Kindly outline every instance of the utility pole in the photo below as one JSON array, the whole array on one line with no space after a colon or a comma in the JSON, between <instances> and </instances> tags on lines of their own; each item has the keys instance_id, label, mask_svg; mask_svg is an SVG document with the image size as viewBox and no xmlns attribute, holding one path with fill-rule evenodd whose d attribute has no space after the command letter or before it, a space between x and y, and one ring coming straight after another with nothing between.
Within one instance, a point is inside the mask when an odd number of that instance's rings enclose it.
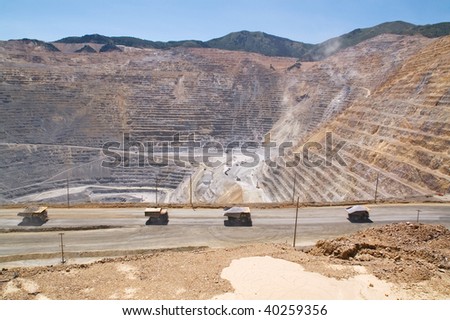
<instances>
[{"instance_id":1,"label":"utility pole","mask_svg":"<svg viewBox=\"0 0 450 320\"><path fill-rule=\"evenodd\" d=\"M379 178L379 173L378 171L377 176L375 189L374 202L375 203L377 203L377 194L378 190Z\"/></svg>"},{"instance_id":2,"label":"utility pole","mask_svg":"<svg viewBox=\"0 0 450 320\"><path fill-rule=\"evenodd\" d=\"M158 206L158 178L159 177L155 176L155 196L156 206Z\"/></svg>"},{"instance_id":3,"label":"utility pole","mask_svg":"<svg viewBox=\"0 0 450 320\"><path fill-rule=\"evenodd\" d=\"M67 188L67 207L69 210L70 206L70 202L69 187L69 176L67 176L66 186Z\"/></svg>"},{"instance_id":4,"label":"utility pole","mask_svg":"<svg viewBox=\"0 0 450 320\"><path fill-rule=\"evenodd\" d=\"M292 197L292 203L294 203L295 199L295 193L296 185L297 173L295 173L293 186Z\"/></svg>"},{"instance_id":5,"label":"utility pole","mask_svg":"<svg viewBox=\"0 0 450 320\"><path fill-rule=\"evenodd\" d=\"M417 223L419 223L419 217L421 210L417 210Z\"/></svg>"},{"instance_id":6,"label":"utility pole","mask_svg":"<svg viewBox=\"0 0 450 320\"><path fill-rule=\"evenodd\" d=\"M66 261L64 257L64 250L63 237L64 233L59 233L60 237L60 241L61 253L61 262L63 265Z\"/></svg>"},{"instance_id":7,"label":"utility pole","mask_svg":"<svg viewBox=\"0 0 450 320\"><path fill-rule=\"evenodd\" d=\"M293 242L293 246L295 249L296 243L297 227L298 217L299 201L299 197L297 197L296 213L295 220L294 233Z\"/></svg>"},{"instance_id":8,"label":"utility pole","mask_svg":"<svg viewBox=\"0 0 450 320\"><path fill-rule=\"evenodd\" d=\"M193 209L193 201L192 197L193 193L192 186L192 174L190 174L190 204Z\"/></svg>"}]
</instances>

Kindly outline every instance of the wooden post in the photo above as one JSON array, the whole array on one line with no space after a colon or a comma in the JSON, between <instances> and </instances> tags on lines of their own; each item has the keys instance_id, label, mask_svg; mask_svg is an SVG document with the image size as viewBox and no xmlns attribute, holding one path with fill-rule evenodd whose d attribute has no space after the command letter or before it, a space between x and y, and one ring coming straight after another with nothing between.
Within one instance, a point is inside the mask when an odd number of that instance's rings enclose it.
<instances>
[{"instance_id":1,"label":"wooden post","mask_svg":"<svg viewBox=\"0 0 450 320\"><path fill-rule=\"evenodd\" d=\"M419 223L419 217L421 210L417 210L417 223Z\"/></svg>"},{"instance_id":2,"label":"wooden post","mask_svg":"<svg viewBox=\"0 0 450 320\"><path fill-rule=\"evenodd\" d=\"M297 197L296 213L295 220L294 233L293 242L293 246L295 249L296 243L297 227L298 217L299 201L299 197Z\"/></svg>"},{"instance_id":3,"label":"wooden post","mask_svg":"<svg viewBox=\"0 0 450 320\"><path fill-rule=\"evenodd\" d=\"M67 176L66 186L67 188L67 207L69 210L70 206L70 202L69 187L69 176Z\"/></svg>"},{"instance_id":4,"label":"wooden post","mask_svg":"<svg viewBox=\"0 0 450 320\"><path fill-rule=\"evenodd\" d=\"M377 194L378 190L379 178L379 173L377 173L376 185L375 188L374 203L377 203Z\"/></svg>"},{"instance_id":5,"label":"wooden post","mask_svg":"<svg viewBox=\"0 0 450 320\"><path fill-rule=\"evenodd\" d=\"M190 204L193 209L193 201L192 197L193 193L192 186L192 174L190 174Z\"/></svg>"},{"instance_id":6,"label":"wooden post","mask_svg":"<svg viewBox=\"0 0 450 320\"><path fill-rule=\"evenodd\" d=\"M156 208L158 205L158 178L159 177L155 176L155 194Z\"/></svg>"},{"instance_id":7,"label":"wooden post","mask_svg":"<svg viewBox=\"0 0 450 320\"><path fill-rule=\"evenodd\" d=\"M60 241L61 253L61 262L63 265L66 261L64 257L64 250L63 237L64 233L59 233L60 237Z\"/></svg>"},{"instance_id":8,"label":"wooden post","mask_svg":"<svg viewBox=\"0 0 450 320\"><path fill-rule=\"evenodd\" d=\"M296 183L297 173L295 173L293 186L292 197L292 203L294 203L295 199L295 193Z\"/></svg>"}]
</instances>

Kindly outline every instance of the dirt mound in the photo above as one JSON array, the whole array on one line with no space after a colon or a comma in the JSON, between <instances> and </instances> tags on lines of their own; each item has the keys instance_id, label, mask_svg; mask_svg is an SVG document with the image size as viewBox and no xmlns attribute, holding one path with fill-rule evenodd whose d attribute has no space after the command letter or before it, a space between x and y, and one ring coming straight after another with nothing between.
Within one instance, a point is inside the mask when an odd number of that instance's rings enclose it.
<instances>
[{"instance_id":1,"label":"dirt mound","mask_svg":"<svg viewBox=\"0 0 450 320\"><path fill-rule=\"evenodd\" d=\"M370 228L351 235L330 240L319 241L308 253L319 256L328 256L342 260L346 260L354 264L356 262L369 268L377 277L391 281L408 283L429 280L450 269L450 231L445 226L404 223L399 223L378 227Z\"/></svg>"}]
</instances>

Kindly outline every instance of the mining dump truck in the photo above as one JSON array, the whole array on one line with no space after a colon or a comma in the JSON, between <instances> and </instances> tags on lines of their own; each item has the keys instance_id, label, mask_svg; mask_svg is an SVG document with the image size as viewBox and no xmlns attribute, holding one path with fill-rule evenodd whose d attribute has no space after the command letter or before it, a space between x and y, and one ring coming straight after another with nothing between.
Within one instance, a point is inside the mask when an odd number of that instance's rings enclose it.
<instances>
[{"instance_id":1,"label":"mining dump truck","mask_svg":"<svg viewBox=\"0 0 450 320\"><path fill-rule=\"evenodd\" d=\"M251 218L250 209L249 207L230 207L232 208L227 208L223 209L225 210L224 216L228 218L229 219L224 221L224 226L245 226L250 227L252 226L252 222Z\"/></svg>"},{"instance_id":2,"label":"mining dump truck","mask_svg":"<svg viewBox=\"0 0 450 320\"><path fill-rule=\"evenodd\" d=\"M42 225L48 221L48 218L47 207L40 206L38 207L29 207L25 208L25 210L17 214L22 217L23 217L22 222L18 224L21 225L29 225L38 226Z\"/></svg>"},{"instance_id":3,"label":"mining dump truck","mask_svg":"<svg viewBox=\"0 0 450 320\"><path fill-rule=\"evenodd\" d=\"M348 215L348 220L351 222L361 223L364 222L372 222L369 218L369 209L366 207L361 205L357 205L355 206L349 207L345 209L347 211Z\"/></svg>"},{"instance_id":4,"label":"mining dump truck","mask_svg":"<svg viewBox=\"0 0 450 320\"><path fill-rule=\"evenodd\" d=\"M168 211L167 209L157 208L146 208L145 211L145 216L150 218L146 221L146 225L167 225L169 221L168 216Z\"/></svg>"}]
</instances>

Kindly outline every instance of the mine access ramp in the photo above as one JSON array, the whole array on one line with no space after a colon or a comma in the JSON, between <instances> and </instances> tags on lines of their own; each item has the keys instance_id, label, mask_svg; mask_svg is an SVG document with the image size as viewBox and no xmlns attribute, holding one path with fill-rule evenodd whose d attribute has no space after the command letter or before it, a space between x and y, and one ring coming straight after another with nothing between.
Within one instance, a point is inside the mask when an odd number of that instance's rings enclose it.
<instances>
[{"instance_id":1,"label":"mine access ramp","mask_svg":"<svg viewBox=\"0 0 450 320\"><path fill-rule=\"evenodd\" d=\"M20 225L25 225L40 226L47 222L49 220L48 217L47 208L49 207L41 206L29 206L31 207L26 207L23 211L18 213L17 215L21 217L23 217L22 222L18 224Z\"/></svg>"},{"instance_id":2,"label":"mine access ramp","mask_svg":"<svg viewBox=\"0 0 450 320\"><path fill-rule=\"evenodd\" d=\"M252 223L250 209L249 207L230 207L232 208L227 208L223 209L225 210L224 216L228 218L228 219L224 221L224 226L242 226L251 227Z\"/></svg>"},{"instance_id":3,"label":"mine access ramp","mask_svg":"<svg viewBox=\"0 0 450 320\"><path fill-rule=\"evenodd\" d=\"M146 225L167 225L169 221L168 215L168 211L167 209L157 208L146 208L145 211L145 216L150 218L146 221Z\"/></svg>"}]
</instances>

